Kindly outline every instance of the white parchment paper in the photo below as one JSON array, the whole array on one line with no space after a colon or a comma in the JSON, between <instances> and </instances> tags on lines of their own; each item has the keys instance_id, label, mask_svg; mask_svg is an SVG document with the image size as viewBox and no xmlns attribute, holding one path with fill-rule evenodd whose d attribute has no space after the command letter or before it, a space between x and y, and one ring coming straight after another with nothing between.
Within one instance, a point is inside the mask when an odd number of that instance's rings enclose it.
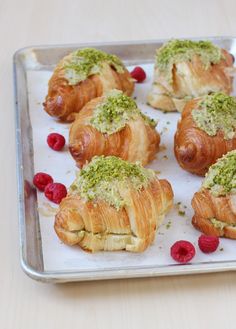
<instances>
[{"instance_id":1,"label":"white parchment paper","mask_svg":"<svg viewBox=\"0 0 236 329\"><path fill-rule=\"evenodd\" d=\"M67 246L60 242L53 229L54 215L50 215L49 206L56 208L57 206L46 199L43 193L38 192L38 202L44 264L45 270L57 271L62 270L86 270L116 268L127 266L131 267L148 266L159 266L175 264L174 260L170 257L170 247L176 241L182 239L191 241L196 246L196 255L191 263L212 262L236 260L236 241L221 239L220 246L215 253L207 255L202 253L198 248L197 241L200 233L194 229L191 223L193 212L191 208L191 199L194 193L200 186L203 179L183 171L178 165L173 154L173 139L176 128L177 121L180 117L180 113L169 113L165 114L146 105L146 96L151 86L153 64L139 64L146 70L147 78L145 82L136 86L134 95L140 109L151 117L160 120L156 128L161 134L161 140L162 150L158 153L156 158L148 167L160 171L159 177L168 179L174 191L175 199L175 208L168 213L163 224L157 232L155 242L144 253L136 254L125 252L101 252L94 254L89 254L76 246L72 247ZM75 178L76 166L67 148L61 152L56 152L49 148L46 142L47 135L52 132L57 132L63 135L68 142L69 125L59 123L44 112L42 104L47 93L47 83L52 73L48 71L29 71L27 77L28 81L30 117L33 129L34 163L35 173L42 171L50 174L56 182L60 182L69 187ZM179 210L185 211L184 217L178 214ZM180 210L177 203L181 202Z\"/></svg>"}]
</instances>

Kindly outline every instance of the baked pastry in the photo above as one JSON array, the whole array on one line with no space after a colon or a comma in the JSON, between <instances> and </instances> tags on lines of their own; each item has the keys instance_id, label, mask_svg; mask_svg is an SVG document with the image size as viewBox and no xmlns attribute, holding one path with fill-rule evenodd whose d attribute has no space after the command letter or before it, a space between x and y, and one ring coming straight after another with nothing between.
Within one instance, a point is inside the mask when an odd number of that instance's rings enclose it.
<instances>
[{"instance_id":1,"label":"baked pastry","mask_svg":"<svg viewBox=\"0 0 236 329\"><path fill-rule=\"evenodd\" d=\"M78 167L82 167L86 162L91 160L94 155L113 155L132 162L140 161L142 165L145 165L154 158L159 146L160 140L160 136L155 129L156 122L143 114L137 107L135 101L120 91L113 90L106 93L106 95L96 98L87 103L77 116L75 121L71 125L69 137L69 149L76 162Z\"/></svg>"},{"instance_id":2,"label":"baked pastry","mask_svg":"<svg viewBox=\"0 0 236 329\"><path fill-rule=\"evenodd\" d=\"M192 202L192 206L195 212L191 223L198 229L207 235L222 236L233 239L236 239L236 150L233 150L218 160L215 164L211 166L203 182L202 187L199 192L195 193Z\"/></svg>"},{"instance_id":3,"label":"baked pastry","mask_svg":"<svg viewBox=\"0 0 236 329\"><path fill-rule=\"evenodd\" d=\"M232 73L233 59L232 55L225 50L214 45L209 41L172 40L157 50L154 72L154 80L152 89L148 96L148 103L153 107L165 111L177 111L181 112L186 102L190 99L214 92L222 91L228 94L232 91Z\"/></svg>"},{"instance_id":4,"label":"baked pastry","mask_svg":"<svg viewBox=\"0 0 236 329\"><path fill-rule=\"evenodd\" d=\"M192 173L200 175L204 175L213 163L224 154L236 148L236 99L233 97L220 92L205 96L188 102L185 107L178 124L177 131L175 135L174 149L176 158L180 166L184 169Z\"/></svg>"},{"instance_id":5,"label":"baked pastry","mask_svg":"<svg viewBox=\"0 0 236 329\"><path fill-rule=\"evenodd\" d=\"M48 94L43 105L46 112L50 115L64 121L69 122L74 120L75 114L79 112L88 101L101 95L108 90L114 89L115 88L123 91L128 95L132 94L134 87L134 82L129 73L122 62L117 56L108 54L100 50L91 48L85 48L83 49L74 51L62 59L57 66L49 82L48 90Z\"/></svg>"},{"instance_id":6,"label":"baked pastry","mask_svg":"<svg viewBox=\"0 0 236 329\"><path fill-rule=\"evenodd\" d=\"M80 171L75 181L71 186L68 196L62 200L57 214L55 220L55 230L59 238L65 243L69 245L74 245L78 244L82 249L93 252L101 250L125 250L133 252L142 252L153 242L156 231L163 219L165 214L169 211L173 203L173 193L170 184L165 180L158 180L153 170L147 169L138 164L132 164L119 158L112 156L106 157L102 156L100 157L94 157L91 162Z\"/></svg>"}]
</instances>

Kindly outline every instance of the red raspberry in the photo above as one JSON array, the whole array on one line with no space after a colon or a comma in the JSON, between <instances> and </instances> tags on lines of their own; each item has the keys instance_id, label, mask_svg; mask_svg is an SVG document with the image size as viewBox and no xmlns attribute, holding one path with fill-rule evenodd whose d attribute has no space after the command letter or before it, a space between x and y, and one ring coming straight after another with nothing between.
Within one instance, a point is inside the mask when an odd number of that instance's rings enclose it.
<instances>
[{"instance_id":1,"label":"red raspberry","mask_svg":"<svg viewBox=\"0 0 236 329\"><path fill-rule=\"evenodd\" d=\"M216 251L219 245L219 237L215 236L211 236L203 235L203 234L199 237L198 242L198 243L200 250L204 253L210 253Z\"/></svg>"},{"instance_id":2,"label":"red raspberry","mask_svg":"<svg viewBox=\"0 0 236 329\"><path fill-rule=\"evenodd\" d=\"M143 82L146 78L146 74L142 67L137 66L137 67L134 68L130 73L132 78L136 80L139 83Z\"/></svg>"},{"instance_id":3,"label":"red raspberry","mask_svg":"<svg viewBox=\"0 0 236 329\"><path fill-rule=\"evenodd\" d=\"M45 196L51 201L55 203L59 204L64 197L66 197L67 193L67 189L66 188L63 184L59 183L51 183L47 185L44 192Z\"/></svg>"},{"instance_id":4,"label":"red raspberry","mask_svg":"<svg viewBox=\"0 0 236 329\"><path fill-rule=\"evenodd\" d=\"M195 255L195 248L193 244L188 241L182 240L176 242L172 245L171 250L170 252L173 259L178 262L182 263L186 263L190 261Z\"/></svg>"},{"instance_id":5,"label":"red raspberry","mask_svg":"<svg viewBox=\"0 0 236 329\"><path fill-rule=\"evenodd\" d=\"M53 178L49 175L45 173L41 172L40 172L36 174L35 174L33 179L33 183L40 191L44 191L46 186L50 183L53 183Z\"/></svg>"},{"instance_id":6,"label":"red raspberry","mask_svg":"<svg viewBox=\"0 0 236 329\"><path fill-rule=\"evenodd\" d=\"M51 148L56 151L60 151L64 146L65 144L65 140L64 136L61 135L57 133L50 133L47 138L47 142L50 148Z\"/></svg>"}]
</instances>

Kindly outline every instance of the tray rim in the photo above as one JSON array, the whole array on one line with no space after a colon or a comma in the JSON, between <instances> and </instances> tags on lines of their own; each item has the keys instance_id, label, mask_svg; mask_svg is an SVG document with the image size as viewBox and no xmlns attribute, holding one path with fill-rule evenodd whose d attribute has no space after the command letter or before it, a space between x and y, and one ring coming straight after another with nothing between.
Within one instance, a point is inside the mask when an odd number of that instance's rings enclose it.
<instances>
[{"instance_id":1,"label":"tray rim","mask_svg":"<svg viewBox=\"0 0 236 329\"><path fill-rule=\"evenodd\" d=\"M95 46L93 47L100 46L116 46L142 44L163 43L168 41L169 40L174 39L178 39L185 40L183 39L198 40L218 40L223 39L221 40L230 39L235 39L236 41L236 36L226 35L222 36L218 36L214 35L216 36L212 36L188 37L169 38L153 39L146 39L130 40L132 41L126 40L116 41L94 42L89 42L61 44L44 44L34 45L34 44L18 48L13 54L13 65L20 54L31 49L39 49L62 48L70 48L90 46L90 47Z\"/></svg>"},{"instance_id":2,"label":"tray rim","mask_svg":"<svg viewBox=\"0 0 236 329\"><path fill-rule=\"evenodd\" d=\"M37 281L49 283L56 283L100 280L134 278L184 275L232 271L236 271L236 261L223 261L217 262L180 265L176 264L160 266L149 266L137 268L136 267L115 269L99 269L94 272L93 270L80 271L76 270L70 271L42 271L35 269L28 263L24 252L26 247L25 220L23 171L23 167L21 137L21 122L20 118L19 91L17 80L18 76L18 66L17 62L20 60L20 56L30 50L46 50L58 48L70 48L83 47L118 46L141 45L159 43L164 43L172 38L164 38L162 39L141 40L106 42L92 42L61 44L31 45L17 49L13 55L13 78L14 88L15 110L15 130L16 152L17 193L18 197L18 219L19 231L20 253L20 263L23 270L29 277ZM236 41L236 37L232 36L210 36L208 37L182 37L178 39L186 39L197 40L201 39L210 40L232 40ZM24 73L27 71L24 67ZM176 266L176 270L172 269Z\"/></svg>"}]
</instances>

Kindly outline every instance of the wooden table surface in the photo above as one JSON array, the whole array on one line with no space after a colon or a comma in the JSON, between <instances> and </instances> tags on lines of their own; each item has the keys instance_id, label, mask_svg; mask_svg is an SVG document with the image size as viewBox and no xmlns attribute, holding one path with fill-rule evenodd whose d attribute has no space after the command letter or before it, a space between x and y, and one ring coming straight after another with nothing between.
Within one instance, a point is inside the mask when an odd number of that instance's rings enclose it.
<instances>
[{"instance_id":1,"label":"wooden table surface","mask_svg":"<svg viewBox=\"0 0 236 329\"><path fill-rule=\"evenodd\" d=\"M167 329L236 328L235 320L236 300L236 273L225 273L190 276L108 281L54 285L44 284L33 281L22 272L19 262L19 248L15 164L14 102L13 98L12 55L16 49L29 45L71 43L102 41L153 39L170 37L236 35L236 22L235 18L236 0L116 0L66 0L0 0L0 38L1 42L0 53L0 148L1 152L0 169L0 192L1 216L0 253L1 257L0 276L0 329L41 329L94 328L104 329L127 328Z\"/></svg>"}]
</instances>

